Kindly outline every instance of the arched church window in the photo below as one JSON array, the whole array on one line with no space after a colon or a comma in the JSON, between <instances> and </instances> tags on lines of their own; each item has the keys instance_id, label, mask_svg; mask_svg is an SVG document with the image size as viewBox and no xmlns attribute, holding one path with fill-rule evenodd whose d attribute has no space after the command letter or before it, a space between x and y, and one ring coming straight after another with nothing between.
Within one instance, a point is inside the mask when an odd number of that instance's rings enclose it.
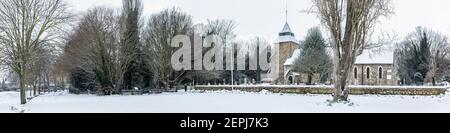
<instances>
[{"instance_id":1,"label":"arched church window","mask_svg":"<svg viewBox=\"0 0 450 133\"><path fill-rule=\"evenodd\" d=\"M367 67L366 70L366 78L369 79L370 79L370 67Z\"/></svg>"},{"instance_id":2,"label":"arched church window","mask_svg":"<svg viewBox=\"0 0 450 133\"><path fill-rule=\"evenodd\" d=\"M381 79L383 78L383 69L380 65L378 72L378 76L380 80Z\"/></svg>"}]
</instances>

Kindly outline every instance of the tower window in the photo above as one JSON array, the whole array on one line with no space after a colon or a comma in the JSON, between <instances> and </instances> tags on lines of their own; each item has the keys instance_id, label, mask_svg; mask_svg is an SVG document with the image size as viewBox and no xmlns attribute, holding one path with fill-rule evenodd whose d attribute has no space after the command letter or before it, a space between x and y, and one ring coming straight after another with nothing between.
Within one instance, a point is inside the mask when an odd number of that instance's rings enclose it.
<instances>
[{"instance_id":1,"label":"tower window","mask_svg":"<svg viewBox=\"0 0 450 133\"><path fill-rule=\"evenodd\" d=\"M366 70L366 78L369 79L370 79L370 67L367 67Z\"/></svg>"},{"instance_id":2,"label":"tower window","mask_svg":"<svg viewBox=\"0 0 450 133\"><path fill-rule=\"evenodd\" d=\"M383 77L383 69L380 65L378 72L379 76L378 74L379 79L382 79Z\"/></svg>"},{"instance_id":3,"label":"tower window","mask_svg":"<svg viewBox=\"0 0 450 133\"><path fill-rule=\"evenodd\" d=\"M354 79L359 79L357 78L358 74L358 70L355 66L354 71Z\"/></svg>"}]
</instances>

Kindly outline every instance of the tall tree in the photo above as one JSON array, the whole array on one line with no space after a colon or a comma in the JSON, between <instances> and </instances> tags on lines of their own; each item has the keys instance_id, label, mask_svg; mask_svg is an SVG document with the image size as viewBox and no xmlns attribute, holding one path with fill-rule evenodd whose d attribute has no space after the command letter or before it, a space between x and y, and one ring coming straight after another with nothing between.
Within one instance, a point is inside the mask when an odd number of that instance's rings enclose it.
<instances>
[{"instance_id":1,"label":"tall tree","mask_svg":"<svg viewBox=\"0 0 450 133\"><path fill-rule=\"evenodd\" d=\"M66 88L66 81L69 72L67 70L69 66L65 65L61 56L59 57L57 57L57 58L54 64L53 63L52 76L51 78L54 82L55 86L59 88L64 89Z\"/></svg>"},{"instance_id":2,"label":"tall tree","mask_svg":"<svg viewBox=\"0 0 450 133\"><path fill-rule=\"evenodd\" d=\"M417 82L427 82L435 84L436 80L440 80L440 79L449 69L447 61L450 50L450 46L447 41L447 37L438 32L422 27L417 27L415 32L408 35L403 42L397 44L396 53L396 61L398 76L401 77L403 84L409 84ZM417 77L416 73L420 73L421 78L415 78ZM417 81L414 79L422 79Z\"/></svg>"},{"instance_id":3,"label":"tall tree","mask_svg":"<svg viewBox=\"0 0 450 133\"><path fill-rule=\"evenodd\" d=\"M168 40L172 39L175 35L188 35L191 30L193 26L192 17L176 8L172 8L170 9L166 9L151 16L148 21L145 28L144 35L145 44L144 45L144 59L148 59L149 68L153 71L153 86L158 87L169 88L176 81L174 81L178 76L174 72L171 66L171 57L174 50L170 45Z\"/></svg>"},{"instance_id":4,"label":"tall tree","mask_svg":"<svg viewBox=\"0 0 450 133\"><path fill-rule=\"evenodd\" d=\"M314 74L320 74L321 77L326 76L331 70L332 66L331 59L328 54L326 49L327 45L318 27L309 30L305 40L302 44L300 57L298 59L294 67L295 71L307 74L308 79L308 83L306 84L311 84Z\"/></svg>"},{"instance_id":5,"label":"tall tree","mask_svg":"<svg viewBox=\"0 0 450 133\"><path fill-rule=\"evenodd\" d=\"M0 46L6 55L4 60L9 67L20 77L20 100L22 105L26 103L25 89L26 87L26 81L28 74L27 70L29 68L34 56L40 47L44 47L45 44L53 44L51 43L47 43L55 40L61 34L58 34L71 17L66 4L63 0L0 0Z\"/></svg>"},{"instance_id":6,"label":"tall tree","mask_svg":"<svg viewBox=\"0 0 450 133\"><path fill-rule=\"evenodd\" d=\"M347 101L348 93L347 81L357 56L362 54L363 50L369 47L371 34L379 19L384 16L388 16L393 13L391 1L389 0L313 0L313 6L316 10L317 15L328 30L332 41L333 55L333 76L335 91L333 95L335 101Z\"/></svg>"},{"instance_id":7,"label":"tall tree","mask_svg":"<svg viewBox=\"0 0 450 133\"><path fill-rule=\"evenodd\" d=\"M123 76L122 77L122 89L133 89L131 88L136 87L141 80L140 70L140 66L142 62L140 59L142 59L142 53L140 39L140 33L139 29L140 21L140 17L142 13L143 6L141 0L123 0L123 6L122 10L123 24L122 42L123 46L122 47L121 64Z\"/></svg>"},{"instance_id":8,"label":"tall tree","mask_svg":"<svg viewBox=\"0 0 450 133\"><path fill-rule=\"evenodd\" d=\"M40 94L41 90L45 87L46 88L50 86L50 80L51 70L53 69L52 65L55 59L54 57L55 57L53 53L51 52L54 50L49 48L47 49L40 48L36 54L33 58L34 58L30 64L31 67L28 70L30 74L28 81L30 86L32 87L30 93L32 92L32 95L35 95Z\"/></svg>"},{"instance_id":9,"label":"tall tree","mask_svg":"<svg viewBox=\"0 0 450 133\"><path fill-rule=\"evenodd\" d=\"M219 19L215 20L207 20L207 24L198 24L194 26L193 30L194 34L204 37L212 35L216 35L221 38L223 44L224 44L228 41L231 42L235 38L231 38L235 35L234 31L236 27L236 23L235 22L231 20L226 20ZM188 78L188 80L192 82L192 80L199 82L205 83L224 82L223 79L232 79L231 76L230 71L218 70L214 71L198 70L193 70L189 71L185 71L185 75L184 73L182 78ZM205 48L203 52L202 50L202 55L204 55L207 51L211 49L212 48ZM202 60L202 58L194 58L191 63L195 63L195 60ZM224 59L227 59L226 56L232 54L230 53L226 53L228 54L224 54ZM224 64L224 69L225 67L229 64L225 63ZM178 79L181 80L181 81L186 79ZM223 62L226 62L226 60L223 60ZM191 49L194 50L194 48Z\"/></svg>"},{"instance_id":10,"label":"tall tree","mask_svg":"<svg viewBox=\"0 0 450 133\"><path fill-rule=\"evenodd\" d=\"M97 86L106 93L107 92L111 92L111 89L117 85L119 73L119 63L118 59L119 55L119 32L115 29L120 28L117 17L112 9L100 7L96 7L87 11L76 28L73 34L69 37L69 41L64 49L64 55L59 60L61 64L57 67L62 67L72 75L71 78L78 89L87 89L85 90L93 89L93 86ZM83 86L87 84L91 84L88 86Z\"/></svg>"}]
</instances>

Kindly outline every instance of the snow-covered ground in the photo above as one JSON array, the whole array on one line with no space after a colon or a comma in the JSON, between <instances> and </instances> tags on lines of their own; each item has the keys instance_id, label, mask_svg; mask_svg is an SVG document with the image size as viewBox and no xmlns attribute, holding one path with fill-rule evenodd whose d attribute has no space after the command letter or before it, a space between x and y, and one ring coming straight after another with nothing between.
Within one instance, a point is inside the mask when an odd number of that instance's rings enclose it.
<instances>
[{"instance_id":1,"label":"snow-covered ground","mask_svg":"<svg viewBox=\"0 0 450 133\"><path fill-rule=\"evenodd\" d=\"M169 93L135 96L109 96L77 95L67 94L67 92L60 92L52 93L40 96L34 99L24 106L19 106L19 96L18 92L0 92L0 112L18 112L23 109L27 113L115 113L113 112L122 113L323 113L332 112L343 113L349 112L362 113L383 112L401 113L416 112L420 113L435 112L450 113L450 94L438 96L382 96L374 95L350 96L351 104L330 104L326 101L332 97L328 95L308 95L286 94L275 94L267 92L254 93L222 91L218 92L187 92Z\"/></svg>"}]
</instances>

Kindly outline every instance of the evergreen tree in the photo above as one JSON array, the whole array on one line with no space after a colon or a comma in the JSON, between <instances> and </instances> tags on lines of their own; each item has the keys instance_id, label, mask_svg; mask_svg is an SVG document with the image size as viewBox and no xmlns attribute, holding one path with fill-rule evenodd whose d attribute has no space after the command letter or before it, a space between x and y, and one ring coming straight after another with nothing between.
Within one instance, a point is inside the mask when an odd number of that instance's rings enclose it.
<instances>
[{"instance_id":1,"label":"evergreen tree","mask_svg":"<svg viewBox=\"0 0 450 133\"><path fill-rule=\"evenodd\" d=\"M417 72L419 72L422 76L427 75L427 74L429 70L429 60L431 56L430 55L430 46L429 39L426 32L423 32L423 38L421 38L420 45L420 49L416 50L416 59L418 59L418 67ZM423 82L423 79L426 77L422 77L422 81L418 81L420 82Z\"/></svg>"},{"instance_id":2,"label":"evergreen tree","mask_svg":"<svg viewBox=\"0 0 450 133\"><path fill-rule=\"evenodd\" d=\"M327 46L327 45L318 27L316 27L309 30L306 38L301 47L301 52L300 56L296 62L294 69L295 71L309 75L308 76L308 83L306 84L311 84L314 74L320 74L321 76L322 81L320 82L324 82L324 80L330 71L332 67L331 59L326 50Z\"/></svg>"},{"instance_id":3,"label":"evergreen tree","mask_svg":"<svg viewBox=\"0 0 450 133\"><path fill-rule=\"evenodd\" d=\"M412 33L401 43L398 46L396 54L397 60L397 68L398 74L402 80L402 84L412 84L423 83L425 80L425 76L429 73L431 64L430 63L431 56L431 52L430 48L433 42L430 39L431 36L436 33L421 27L417 27L416 32Z\"/></svg>"}]
</instances>

